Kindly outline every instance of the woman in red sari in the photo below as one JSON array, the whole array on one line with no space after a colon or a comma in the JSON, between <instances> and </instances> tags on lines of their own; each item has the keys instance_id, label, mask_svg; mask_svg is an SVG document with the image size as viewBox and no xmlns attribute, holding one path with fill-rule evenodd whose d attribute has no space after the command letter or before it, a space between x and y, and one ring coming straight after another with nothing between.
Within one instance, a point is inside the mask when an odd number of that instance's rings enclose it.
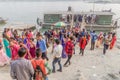
<instances>
[{"instance_id":1,"label":"woman in red sari","mask_svg":"<svg viewBox=\"0 0 120 80\"><path fill-rule=\"evenodd\" d=\"M80 54L82 53L82 57L84 54L84 50L87 44L87 40L85 35L80 39L79 43L80 51L79 55Z\"/></svg>"},{"instance_id":2,"label":"woman in red sari","mask_svg":"<svg viewBox=\"0 0 120 80\"><path fill-rule=\"evenodd\" d=\"M113 33L112 38L110 45L110 49L114 49L113 48L116 42L117 38L116 39L116 35L117 34Z\"/></svg>"}]
</instances>

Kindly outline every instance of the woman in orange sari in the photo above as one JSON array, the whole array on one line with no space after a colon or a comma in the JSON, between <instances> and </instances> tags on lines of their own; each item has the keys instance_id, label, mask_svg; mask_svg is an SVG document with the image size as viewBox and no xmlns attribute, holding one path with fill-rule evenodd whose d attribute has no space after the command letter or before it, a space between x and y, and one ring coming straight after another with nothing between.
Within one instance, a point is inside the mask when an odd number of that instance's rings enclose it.
<instances>
[{"instance_id":1,"label":"woman in orange sari","mask_svg":"<svg viewBox=\"0 0 120 80\"><path fill-rule=\"evenodd\" d=\"M82 53L82 57L84 54L84 50L87 44L87 40L85 35L80 39L79 43L80 51L79 55L80 54Z\"/></svg>"},{"instance_id":2,"label":"woman in orange sari","mask_svg":"<svg viewBox=\"0 0 120 80\"><path fill-rule=\"evenodd\" d=\"M117 38L116 39L116 35L117 34L113 33L112 38L110 45L110 49L114 49L113 48L116 42Z\"/></svg>"}]
</instances>

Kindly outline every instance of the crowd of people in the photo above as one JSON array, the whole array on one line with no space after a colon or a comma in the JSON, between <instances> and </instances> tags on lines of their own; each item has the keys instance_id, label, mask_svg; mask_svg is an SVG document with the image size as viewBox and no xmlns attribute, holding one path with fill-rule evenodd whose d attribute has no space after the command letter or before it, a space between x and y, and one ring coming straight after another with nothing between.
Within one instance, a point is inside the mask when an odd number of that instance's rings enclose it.
<instances>
[{"instance_id":1,"label":"crowd of people","mask_svg":"<svg viewBox=\"0 0 120 80\"><path fill-rule=\"evenodd\" d=\"M23 33L21 33L16 30L5 28L3 34L3 38L4 39L0 40L0 64L3 66L9 63L10 63L11 67L11 76L13 79L22 80L46 80L50 79L47 76L48 74L57 72L56 71L56 70L55 64L58 63L59 67L59 68L57 71L62 72L62 68L61 59L66 58L67 58L66 62L64 62L64 67L67 67L71 65L71 59L74 54L79 54L83 56L84 56L84 51L86 47L89 43L91 43L91 47L90 50L94 50L96 46L96 48L103 46L103 53L105 56L107 48L108 49L113 49L114 46L116 41L116 34L111 32L107 33L100 32L98 35L95 31L93 31L87 32L85 29L81 30L80 28L76 27L72 28L69 28L65 29L65 28L49 30L47 31L43 34L39 32L36 32L35 36L32 31L26 29L21 32ZM48 63L50 59L49 60L48 54L53 55L52 68L53 69L50 68L49 63ZM79 45L79 52L76 52L76 48L74 47L77 45ZM48 49L51 45L52 47L51 53L49 50L48 52ZM4 51L5 48L5 53Z\"/></svg>"}]
</instances>

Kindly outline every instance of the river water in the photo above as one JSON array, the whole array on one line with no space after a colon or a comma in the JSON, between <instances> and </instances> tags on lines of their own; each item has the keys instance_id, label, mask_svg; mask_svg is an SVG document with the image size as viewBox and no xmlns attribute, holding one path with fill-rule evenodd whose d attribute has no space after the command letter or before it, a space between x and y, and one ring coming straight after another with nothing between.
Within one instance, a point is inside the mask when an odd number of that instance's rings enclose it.
<instances>
[{"instance_id":1,"label":"river water","mask_svg":"<svg viewBox=\"0 0 120 80\"><path fill-rule=\"evenodd\" d=\"M93 10L93 6L95 6L94 10L97 11L99 11L107 9L107 10L112 9L112 13L113 11L116 15L114 17L115 20L116 18L120 17L120 5L118 4L98 4L88 3L77 1L57 1L55 2L0 2L0 17L4 17L2 18L8 19L8 22L19 22L30 23L34 23L36 22L36 18L39 17L42 19L43 19L43 15L45 12L56 11L67 11L67 7L70 6L72 7L74 11L88 11Z\"/></svg>"},{"instance_id":2,"label":"river water","mask_svg":"<svg viewBox=\"0 0 120 80\"><path fill-rule=\"evenodd\" d=\"M112 13L113 11L116 15L115 14L113 18L114 20L120 17L120 4L96 4L83 2L77 1L62 1L50 2L46 2L42 1L44 2L0 2L0 17L3 17L4 19L8 19L8 23L24 23L35 24L36 22L36 18L39 17L42 19L43 19L43 14L47 12L56 11L67 11L68 6L71 6L72 7L74 11L88 11L93 10L93 6L94 6L94 10L96 11L107 10L112 9Z\"/></svg>"}]
</instances>

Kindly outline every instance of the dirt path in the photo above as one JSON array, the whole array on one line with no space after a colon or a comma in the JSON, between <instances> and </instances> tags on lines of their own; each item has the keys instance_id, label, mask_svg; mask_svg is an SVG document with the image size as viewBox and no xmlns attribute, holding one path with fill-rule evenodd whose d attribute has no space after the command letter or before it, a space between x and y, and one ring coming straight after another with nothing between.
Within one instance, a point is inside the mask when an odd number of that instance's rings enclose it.
<instances>
[{"instance_id":1,"label":"dirt path","mask_svg":"<svg viewBox=\"0 0 120 80\"><path fill-rule=\"evenodd\" d=\"M63 67L63 71L62 73L60 72L53 73L48 76L49 78L49 80L120 80L120 76L119 72L120 70L120 49L115 48L112 50L107 51L107 54L105 55L102 54L102 48L96 49L94 50L96 51L91 51L89 50L90 46L87 46L86 50L85 51L85 55L83 56L79 55L79 49L77 45L76 47L76 53L77 54L73 55L71 62L72 60L72 64L68 67ZM7 67L0 67L0 80L13 80L10 77L9 73L10 71L9 66L5 66ZM49 52L50 63L49 61L51 68L52 55ZM62 66L66 60L67 59L62 59ZM58 68L57 64L56 63L56 68ZM48 51L49 51L52 49L50 48Z\"/></svg>"}]
</instances>

